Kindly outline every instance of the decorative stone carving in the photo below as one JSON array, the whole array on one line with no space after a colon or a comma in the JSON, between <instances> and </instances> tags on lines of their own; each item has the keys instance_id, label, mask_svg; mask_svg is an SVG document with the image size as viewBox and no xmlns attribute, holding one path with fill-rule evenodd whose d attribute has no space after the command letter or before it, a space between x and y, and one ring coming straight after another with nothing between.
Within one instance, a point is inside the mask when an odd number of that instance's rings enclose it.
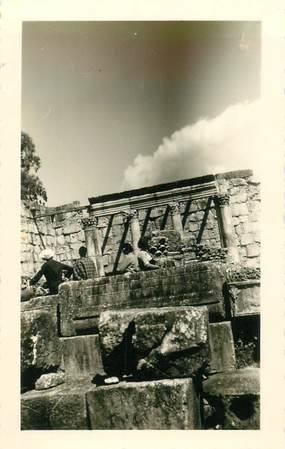
<instances>
[{"instance_id":1,"label":"decorative stone carving","mask_svg":"<svg viewBox=\"0 0 285 449\"><path fill-rule=\"evenodd\" d=\"M138 210L134 209L127 212L125 211L123 211L124 216L123 219L124 223L125 223L129 222L133 220L139 219L139 214Z\"/></svg>"},{"instance_id":2,"label":"decorative stone carving","mask_svg":"<svg viewBox=\"0 0 285 449\"><path fill-rule=\"evenodd\" d=\"M260 279L260 268L258 267L251 267L243 266L239 264L232 267L227 270L227 281L230 282L238 282L250 280L256 280Z\"/></svg>"},{"instance_id":3,"label":"decorative stone carving","mask_svg":"<svg viewBox=\"0 0 285 449\"><path fill-rule=\"evenodd\" d=\"M215 196L215 201L216 199L217 203L220 207L227 206L229 205L230 197L230 195L225 193L223 194L219 194Z\"/></svg>"},{"instance_id":4,"label":"decorative stone carving","mask_svg":"<svg viewBox=\"0 0 285 449\"><path fill-rule=\"evenodd\" d=\"M85 231L87 229L96 227L98 224L98 218L96 217L86 217L81 220L82 225Z\"/></svg>"},{"instance_id":5,"label":"decorative stone carving","mask_svg":"<svg viewBox=\"0 0 285 449\"><path fill-rule=\"evenodd\" d=\"M139 219L139 214L138 210L134 209L133 211L132 209L129 213L129 216L131 220L134 219Z\"/></svg>"},{"instance_id":6,"label":"decorative stone carving","mask_svg":"<svg viewBox=\"0 0 285 449\"><path fill-rule=\"evenodd\" d=\"M197 259L201 261L217 261L226 262L227 255L228 253L228 248L211 247L201 244L196 244L191 247L194 249L196 256Z\"/></svg>"},{"instance_id":7,"label":"decorative stone carving","mask_svg":"<svg viewBox=\"0 0 285 449\"><path fill-rule=\"evenodd\" d=\"M180 204L177 202L173 202L169 203L169 206L171 215L178 214L180 214Z\"/></svg>"}]
</instances>

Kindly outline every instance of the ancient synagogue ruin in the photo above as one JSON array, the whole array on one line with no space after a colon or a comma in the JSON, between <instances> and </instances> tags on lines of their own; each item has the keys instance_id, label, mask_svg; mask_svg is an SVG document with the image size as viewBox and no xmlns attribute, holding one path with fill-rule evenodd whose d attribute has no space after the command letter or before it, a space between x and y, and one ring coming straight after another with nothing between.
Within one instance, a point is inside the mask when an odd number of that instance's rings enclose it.
<instances>
[{"instance_id":1,"label":"ancient synagogue ruin","mask_svg":"<svg viewBox=\"0 0 285 449\"><path fill-rule=\"evenodd\" d=\"M259 216L260 212L260 184L249 169L191 179L113 194L90 198L88 207L76 203L54 208L22 206L22 278L33 276L42 264L38 255L44 247L53 248L56 260L72 265L78 258L78 247L85 245L96 266L97 277L84 281L69 281L60 285L58 295L36 297L21 303L21 429L77 430L81 429L259 429L259 389L260 253ZM131 242L136 253L139 238L147 235L151 239L150 250L161 268L151 271L140 271L127 276L117 273L124 243ZM91 381L97 375L118 377L119 383L99 386Z\"/></svg>"}]
</instances>

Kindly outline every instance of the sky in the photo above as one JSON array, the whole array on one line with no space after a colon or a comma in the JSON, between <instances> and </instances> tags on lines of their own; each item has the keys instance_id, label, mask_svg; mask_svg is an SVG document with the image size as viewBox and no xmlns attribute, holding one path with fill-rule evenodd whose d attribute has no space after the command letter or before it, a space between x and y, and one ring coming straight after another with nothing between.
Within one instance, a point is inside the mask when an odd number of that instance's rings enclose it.
<instances>
[{"instance_id":1,"label":"sky","mask_svg":"<svg viewBox=\"0 0 285 449\"><path fill-rule=\"evenodd\" d=\"M42 164L38 174L47 190L49 207L78 200L85 206L90 197L122 190L235 169L251 168L259 143L255 142L260 92L260 22L182 22L24 22L22 40L22 129L32 137Z\"/></svg>"}]
</instances>

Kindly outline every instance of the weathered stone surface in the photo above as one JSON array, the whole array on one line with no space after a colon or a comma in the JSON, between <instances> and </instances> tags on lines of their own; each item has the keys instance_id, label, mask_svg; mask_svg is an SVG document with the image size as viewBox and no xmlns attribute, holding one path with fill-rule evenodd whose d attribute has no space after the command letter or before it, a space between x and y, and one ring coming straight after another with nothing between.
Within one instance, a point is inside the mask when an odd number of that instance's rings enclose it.
<instances>
[{"instance_id":1,"label":"weathered stone surface","mask_svg":"<svg viewBox=\"0 0 285 449\"><path fill-rule=\"evenodd\" d=\"M212 414L206 419L205 427L228 429L259 429L260 423L260 405L259 396L260 392L259 369L255 368L247 368L222 374L215 374L203 383L203 392L204 396L212 408Z\"/></svg>"},{"instance_id":2,"label":"weathered stone surface","mask_svg":"<svg viewBox=\"0 0 285 449\"><path fill-rule=\"evenodd\" d=\"M131 309L152 307L185 306L211 304L224 303L223 290L226 268L223 264L204 262L192 262L183 267L175 267L163 268L150 272L144 272L134 273L127 277L123 275L105 277L83 282L70 282L60 286L60 301L61 335L66 336L75 335L75 325L73 321L74 317L78 319L98 315L102 310Z\"/></svg>"},{"instance_id":3,"label":"weathered stone surface","mask_svg":"<svg viewBox=\"0 0 285 449\"><path fill-rule=\"evenodd\" d=\"M235 353L233 337L231 326L231 322L224 322L220 323L213 323L209 325L209 340L211 356L210 366L212 372L224 372L229 371L235 369Z\"/></svg>"},{"instance_id":4,"label":"weathered stone surface","mask_svg":"<svg viewBox=\"0 0 285 449\"><path fill-rule=\"evenodd\" d=\"M41 309L45 309L50 310L52 308L53 312L57 305L59 300L58 295L49 295L45 296L41 296L30 299L28 302L24 302L21 306L21 312L36 310Z\"/></svg>"},{"instance_id":5,"label":"weathered stone surface","mask_svg":"<svg viewBox=\"0 0 285 449\"><path fill-rule=\"evenodd\" d=\"M91 425L91 429L104 429L108 430L121 429L127 430L136 429L172 430L195 429L200 429L199 405L192 381L191 379L176 379L174 380L165 380L148 382L132 383L121 383L117 385L106 387L99 387L87 393L87 401Z\"/></svg>"},{"instance_id":6,"label":"weathered stone surface","mask_svg":"<svg viewBox=\"0 0 285 449\"><path fill-rule=\"evenodd\" d=\"M88 425L85 392L93 388L90 383L77 382L73 384L63 384L50 390L40 391L31 391L26 393L21 396L21 430L81 430L88 429Z\"/></svg>"},{"instance_id":7,"label":"weathered stone surface","mask_svg":"<svg viewBox=\"0 0 285 449\"><path fill-rule=\"evenodd\" d=\"M99 339L99 335L82 335L84 336L79 336L64 338L61 340L63 344L63 363L66 377L74 379L78 378L94 376L96 374L103 374L104 372L102 363Z\"/></svg>"},{"instance_id":8,"label":"weathered stone surface","mask_svg":"<svg viewBox=\"0 0 285 449\"><path fill-rule=\"evenodd\" d=\"M23 385L31 383L36 379L33 379L37 372L39 375L59 366L61 361L61 344L57 334L57 322L56 307L46 307L37 309L26 310L21 313L21 371ZM27 309L28 303L25 304ZM35 299L28 302L35 301Z\"/></svg>"},{"instance_id":9,"label":"weathered stone surface","mask_svg":"<svg viewBox=\"0 0 285 449\"><path fill-rule=\"evenodd\" d=\"M111 375L119 375L132 373L142 379L154 379L184 377L193 374L209 360L208 349L208 316L207 307L198 307L164 308L157 309L102 312L99 321L99 331L105 370Z\"/></svg>"},{"instance_id":10,"label":"weathered stone surface","mask_svg":"<svg viewBox=\"0 0 285 449\"><path fill-rule=\"evenodd\" d=\"M260 255L260 247L257 243L253 243L255 244L248 245L246 249L247 249L247 257L256 257Z\"/></svg>"},{"instance_id":11,"label":"weathered stone surface","mask_svg":"<svg viewBox=\"0 0 285 449\"><path fill-rule=\"evenodd\" d=\"M64 373L60 372L56 373L52 373L44 374L38 379L37 380L35 384L35 389L38 390L43 390L58 386L58 385L63 384L65 380Z\"/></svg>"},{"instance_id":12,"label":"weathered stone surface","mask_svg":"<svg viewBox=\"0 0 285 449\"><path fill-rule=\"evenodd\" d=\"M249 281L233 282L229 283L229 291L231 302L231 310L232 316L240 316L256 314L260 313L260 280L247 280Z\"/></svg>"},{"instance_id":13,"label":"weathered stone surface","mask_svg":"<svg viewBox=\"0 0 285 449\"><path fill-rule=\"evenodd\" d=\"M81 230L81 224L77 221L75 222L71 222L68 224L64 224L63 229L63 234L70 234L78 232Z\"/></svg>"}]
</instances>

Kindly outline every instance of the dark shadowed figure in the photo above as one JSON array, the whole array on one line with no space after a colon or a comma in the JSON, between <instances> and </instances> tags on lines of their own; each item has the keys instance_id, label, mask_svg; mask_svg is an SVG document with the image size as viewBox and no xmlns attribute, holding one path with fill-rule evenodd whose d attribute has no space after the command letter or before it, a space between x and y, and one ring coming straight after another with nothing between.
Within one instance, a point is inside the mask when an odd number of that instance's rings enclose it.
<instances>
[{"instance_id":1,"label":"dark shadowed figure","mask_svg":"<svg viewBox=\"0 0 285 449\"><path fill-rule=\"evenodd\" d=\"M74 280L79 280L94 279L96 276L96 269L95 265L93 261L90 257L87 256L87 248L83 246L82 245L79 249L79 251L80 259L76 261L76 262L73 268L73 276Z\"/></svg>"},{"instance_id":2,"label":"dark shadowed figure","mask_svg":"<svg viewBox=\"0 0 285 449\"><path fill-rule=\"evenodd\" d=\"M53 259L54 255L52 249L46 249L41 252L40 256L45 262L41 268L35 276L30 280L30 285L34 285L40 280L42 276L45 276L46 280L47 287L50 295L57 294L59 285L63 282L63 279L64 274L68 280L73 272L73 268L70 266L57 261Z\"/></svg>"}]
</instances>

